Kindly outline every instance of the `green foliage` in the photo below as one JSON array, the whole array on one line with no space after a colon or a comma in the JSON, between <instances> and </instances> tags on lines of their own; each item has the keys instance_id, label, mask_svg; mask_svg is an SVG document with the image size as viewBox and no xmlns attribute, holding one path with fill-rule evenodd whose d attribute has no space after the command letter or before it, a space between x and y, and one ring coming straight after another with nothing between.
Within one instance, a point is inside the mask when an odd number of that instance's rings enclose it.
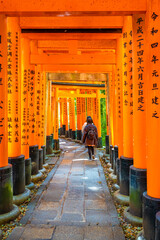
<instances>
[{"instance_id":1,"label":"green foliage","mask_svg":"<svg viewBox=\"0 0 160 240\"><path fill-rule=\"evenodd\" d=\"M101 98L100 102L101 104L101 133L102 141L102 145L105 146L105 137L107 133L106 118L106 100L105 98ZM105 90L101 90L101 93L105 93Z\"/></svg>"}]
</instances>

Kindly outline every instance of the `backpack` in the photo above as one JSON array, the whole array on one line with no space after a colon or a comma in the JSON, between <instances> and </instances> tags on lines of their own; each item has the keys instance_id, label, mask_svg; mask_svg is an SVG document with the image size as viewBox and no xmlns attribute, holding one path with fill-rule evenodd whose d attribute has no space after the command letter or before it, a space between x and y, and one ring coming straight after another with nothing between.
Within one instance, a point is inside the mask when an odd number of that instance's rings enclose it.
<instances>
[{"instance_id":1,"label":"backpack","mask_svg":"<svg viewBox=\"0 0 160 240\"><path fill-rule=\"evenodd\" d=\"M89 140L93 140L95 137L95 131L93 129L89 129L87 136L87 137Z\"/></svg>"}]
</instances>

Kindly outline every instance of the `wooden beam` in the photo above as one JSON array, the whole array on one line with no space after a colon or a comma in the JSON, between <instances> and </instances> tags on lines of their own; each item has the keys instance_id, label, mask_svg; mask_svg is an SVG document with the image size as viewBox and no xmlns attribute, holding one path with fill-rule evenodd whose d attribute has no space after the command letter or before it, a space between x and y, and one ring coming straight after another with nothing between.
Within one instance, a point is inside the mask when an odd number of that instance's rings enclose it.
<instances>
[{"instance_id":1,"label":"wooden beam","mask_svg":"<svg viewBox=\"0 0 160 240\"><path fill-rule=\"evenodd\" d=\"M116 39L122 37L122 34L120 33L85 33L23 33L22 32L21 37L28 38L32 40L67 40L94 40L111 39Z\"/></svg>"},{"instance_id":2,"label":"wooden beam","mask_svg":"<svg viewBox=\"0 0 160 240\"><path fill-rule=\"evenodd\" d=\"M80 86L64 86L56 85L52 84L52 85L54 88L58 88L60 90L67 90L65 89L72 91L76 90L75 91L78 89L81 89L86 90L84 89L90 90L94 90L97 88L89 87L84 86L86 87ZM105 90L105 87L99 87L96 89L101 90Z\"/></svg>"},{"instance_id":3,"label":"wooden beam","mask_svg":"<svg viewBox=\"0 0 160 240\"><path fill-rule=\"evenodd\" d=\"M29 1L23 0L5 0L0 2L0 13L5 14L9 16L57 16L61 17L65 16L69 17L70 16L84 16L88 15L92 16L101 15L99 16L114 15L127 15L137 13L144 13L146 10L146 0L113 0L115 1L107 0L100 0L96 1L90 0L63 0L59 1L51 0L40 1L30 0Z\"/></svg>"},{"instance_id":4,"label":"wooden beam","mask_svg":"<svg viewBox=\"0 0 160 240\"><path fill-rule=\"evenodd\" d=\"M55 49L68 50L70 47L72 45L77 41L77 48L78 50L89 49L116 49L116 42L115 38L114 40L107 39L105 39L100 40L79 40L61 40L63 41L55 40L46 40L38 41L38 48L47 49Z\"/></svg>"},{"instance_id":5,"label":"wooden beam","mask_svg":"<svg viewBox=\"0 0 160 240\"><path fill-rule=\"evenodd\" d=\"M92 29L93 28L122 28L123 26L123 17L121 16L94 16L74 17L68 17L64 16L66 17L20 17L20 27L23 29L59 29L72 28L88 28Z\"/></svg>"},{"instance_id":6,"label":"wooden beam","mask_svg":"<svg viewBox=\"0 0 160 240\"><path fill-rule=\"evenodd\" d=\"M78 94L74 93L74 94L69 93L70 94L70 96L68 95L69 94L64 92L61 93L61 91L58 92L58 97L61 98L68 98L68 96L69 96L71 98L75 98L79 97L86 98L96 98L97 97L96 94ZM100 98L104 98L107 96L104 94L100 94Z\"/></svg>"},{"instance_id":7,"label":"wooden beam","mask_svg":"<svg viewBox=\"0 0 160 240\"><path fill-rule=\"evenodd\" d=\"M112 65L94 65L96 64L90 65L70 65L66 64L68 65L42 65L43 69L43 71L48 72L59 72L68 73L72 72L81 73L107 73L112 72Z\"/></svg>"},{"instance_id":8,"label":"wooden beam","mask_svg":"<svg viewBox=\"0 0 160 240\"><path fill-rule=\"evenodd\" d=\"M75 65L73 64L80 65L84 65L88 64L93 65L91 64L99 65L103 64L106 65L111 64L115 64L115 53L111 52L107 52L109 53L94 54L90 54L74 55L68 54L52 55L48 56L45 54L31 54L30 57L30 63L33 64L42 64L40 65L46 64L44 65L48 64L55 65L60 64L62 65L67 64Z\"/></svg>"}]
</instances>

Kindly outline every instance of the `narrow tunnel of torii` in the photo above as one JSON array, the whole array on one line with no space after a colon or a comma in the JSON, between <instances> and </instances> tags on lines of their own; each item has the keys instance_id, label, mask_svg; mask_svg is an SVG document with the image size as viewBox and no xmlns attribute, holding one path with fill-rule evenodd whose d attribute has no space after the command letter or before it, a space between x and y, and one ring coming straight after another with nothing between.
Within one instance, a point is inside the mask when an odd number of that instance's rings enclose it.
<instances>
[{"instance_id":1,"label":"narrow tunnel of torii","mask_svg":"<svg viewBox=\"0 0 160 240\"><path fill-rule=\"evenodd\" d=\"M30 194L29 188L34 186L31 180L36 176L41 177L40 170L45 162L46 154L52 154L59 151L59 143L58 128L60 127L59 134L80 141L81 137L81 129L87 115L91 115L98 129L99 139L99 147L102 148L101 135L101 117L100 100L105 97L107 126L106 147L106 156L110 155L111 167L114 171L112 175L117 175L117 183L120 189L113 195L117 202L122 203L130 207L124 213L126 221L139 225L143 225L145 240L160 239L159 225L160 221L160 191L159 174L160 164L158 160L159 152L160 117L159 102L160 93L159 86L159 34L160 18L159 14L160 6L159 0L144 0L140 1L122 0L111 1L105 0L95 1L46 1L36 2L32 0L28 1L8 0L0 2L0 184L0 223L9 221L8 216L11 212L11 219L19 214L18 207L12 203L18 204L28 198Z\"/></svg>"}]
</instances>

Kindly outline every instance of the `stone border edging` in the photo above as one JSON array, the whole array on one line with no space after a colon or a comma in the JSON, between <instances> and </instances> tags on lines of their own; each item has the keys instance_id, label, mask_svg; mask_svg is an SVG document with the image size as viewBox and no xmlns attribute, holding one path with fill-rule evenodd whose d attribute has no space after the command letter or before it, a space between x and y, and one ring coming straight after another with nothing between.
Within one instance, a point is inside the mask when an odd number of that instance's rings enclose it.
<instances>
[{"instance_id":1,"label":"stone border edging","mask_svg":"<svg viewBox=\"0 0 160 240\"><path fill-rule=\"evenodd\" d=\"M42 194L44 190L46 190L52 178L60 164L63 158L63 154L64 156L63 152L62 154L58 160L57 161L55 167L51 170L46 178L42 184L39 188L36 194L36 196L33 201L31 201L28 205L28 210L26 212L25 216L21 219L19 223L24 225L27 224L27 223L33 212L36 205Z\"/></svg>"}]
</instances>

